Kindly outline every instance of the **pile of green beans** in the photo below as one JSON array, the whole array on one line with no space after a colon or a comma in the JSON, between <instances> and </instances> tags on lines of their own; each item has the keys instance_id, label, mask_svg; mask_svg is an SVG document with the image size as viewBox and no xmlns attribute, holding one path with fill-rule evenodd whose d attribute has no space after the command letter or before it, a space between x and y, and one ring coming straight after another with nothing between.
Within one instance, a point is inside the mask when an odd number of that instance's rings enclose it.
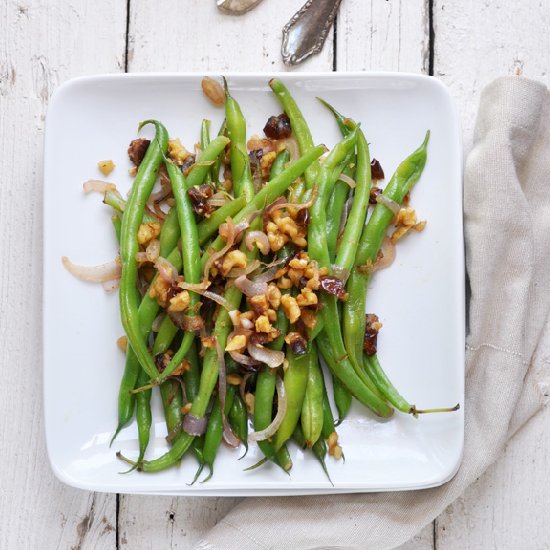
<instances>
[{"instance_id":1,"label":"pile of green beans","mask_svg":"<svg viewBox=\"0 0 550 550\"><path fill-rule=\"evenodd\" d=\"M399 225L400 213L426 165L429 130L420 146L399 165L377 202L371 200L373 188L369 145L359 122L343 116L324 100L343 137L330 151L315 142L300 108L285 85L278 79L269 80L270 86L284 113L267 121L265 139L248 139L243 111L224 80L223 120L216 138L210 139L211 121L204 119L200 127L198 151L193 159L178 140L170 140L168 130L157 119L144 121L155 128L155 137L147 145L127 200L110 187L105 193L104 203L114 210L112 219L120 249L120 315L126 335L126 360L118 395L118 419L113 439L136 418L139 448L135 457L116 455L139 471L157 472L178 464L191 448L199 465L193 483L208 469L203 481L212 478L217 453L223 440L231 447L243 446L244 456L255 441L261 457L248 471L270 462L288 474L292 467L291 441L314 455L330 481L326 457L343 458L336 428L347 416L354 398L376 416L389 418L397 411L408 414L448 411L458 408L421 410L402 397L383 370L377 354L363 343L374 336L365 316L368 284L383 254L383 243L392 224ZM151 399L153 391L160 391L170 449L157 458L146 459L152 422ZM151 209L152 192L158 181L165 192ZM334 417L326 381L330 379L338 418Z\"/></svg>"}]
</instances>

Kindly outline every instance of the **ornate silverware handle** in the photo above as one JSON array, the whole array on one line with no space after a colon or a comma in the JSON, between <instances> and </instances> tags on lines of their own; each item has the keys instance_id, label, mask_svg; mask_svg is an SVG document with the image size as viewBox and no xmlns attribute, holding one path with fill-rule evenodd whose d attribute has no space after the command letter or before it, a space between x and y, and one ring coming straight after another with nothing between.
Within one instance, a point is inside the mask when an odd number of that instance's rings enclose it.
<instances>
[{"instance_id":1,"label":"ornate silverware handle","mask_svg":"<svg viewBox=\"0 0 550 550\"><path fill-rule=\"evenodd\" d=\"M304 5L290 20L283 29L282 55L284 63L288 65L297 65L312 55L320 52L336 16L341 0L308 0Z\"/></svg>"}]
</instances>

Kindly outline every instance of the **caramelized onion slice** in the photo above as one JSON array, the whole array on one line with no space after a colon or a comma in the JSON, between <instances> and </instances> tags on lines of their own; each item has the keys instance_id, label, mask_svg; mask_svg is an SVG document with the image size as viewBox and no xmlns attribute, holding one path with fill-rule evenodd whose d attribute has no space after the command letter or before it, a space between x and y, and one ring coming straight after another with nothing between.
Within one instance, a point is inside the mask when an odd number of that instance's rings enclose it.
<instances>
[{"instance_id":1,"label":"caramelized onion slice","mask_svg":"<svg viewBox=\"0 0 550 550\"><path fill-rule=\"evenodd\" d=\"M243 275L238 277L235 281L235 286L241 290L246 296L250 297L259 295L266 294L268 289L267 283L263 282L251 281L247 277Z\"/></svg>"},{"instance_id":2,"label":"caramelized onion slice","mask_svg":"<svg viewBox=\"0 0 550 550\"><path fill-rule=\"evenodd\" d=\"M400 209L400 205L385 195L381 194L376 197L376 202L383 205L389 209L396 215L398 214Z\"/></svg>"},{"instance_id":3,"label":"caramelized onion slice","mask_svg":"<svg viewBox=\"0 0 550 550\"><path fill-rule=\"evenodd\" d=\"M267 348L258 344L253 344L249 342L247 346L247 350L250 356L254 359L261 362L266 364L269 368L275 368L281 365L285 358L285 353L282 351L278 351Z\"/></svg>"},{"instance_id":4,"label":"caramelized onion slice","mask_svg":"<svg viewBox=\"0 0 550 550\"><path fill-rule=\"evenodd\" d=\"M68 257L64 256L62 258L62 262L65 268L73 275L83 281L89 282L102 283L114 280L120 278L122 270L120 263L116 260L115 261L95 266L84 266L73 264Z\"/></svg>"}]
</instances>

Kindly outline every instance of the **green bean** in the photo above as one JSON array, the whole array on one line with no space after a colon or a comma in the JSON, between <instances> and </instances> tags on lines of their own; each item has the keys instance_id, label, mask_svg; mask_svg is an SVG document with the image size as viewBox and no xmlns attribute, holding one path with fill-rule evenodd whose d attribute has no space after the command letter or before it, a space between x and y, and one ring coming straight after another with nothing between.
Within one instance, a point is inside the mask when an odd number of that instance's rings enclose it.
<instances>
[{"instance_id":1,"label":"green bean","mask_svg":"<svg viewBox=\"0 0 550 550\"><path fill-rule=\"evenodd\" d=\"M155 137L148 147L144 158L139 167L128 201L122 222L120 252L122 267L119 292L121 316L122 323L127 334L129 343L136 354L142 367L151 378L158 376L158 371L141 334L138 312L139 302L139 293L137 288L138 268L136 256L138 249L137 234L142 218L146 202L154 185L159 167L167 150L168 135L166 129L157 121L148 121L139 124L139 130L146 124L151 123L155 125L156 131Z\"/></svg>"},{"instance_id":2,"label":"green bean","mask_svg":"<svg viewBox=\"0 0 550 550\"><path fill-rule=\"evenodd\" d=\"M301 416L301 425L307 445L310 449L319 438L323 427L323 380L316 349L313 345L309 351L310 357L308 363L308 370L305 394L303 401Z\"/></svg>"},{"instance_id":3,"label":"green bean","mask_svg":"<svg viewBox=\"0 0 550 550\"><path fill-rule=\"evenodd\" d=\"M231 200L222 206L216 209L209 217L204 219L197 225L198 229L199 242L202 244L217 231L219 227L228 217L232 217L245 207L246 201L245 197L239 197L241 198Z\"/></svg>"},{"instance_id":4,"label":"green bean","mask_svg":"<svg viewBox=\"0 0 550 550\"><path fill-rule=\"evenodd\" d=\"M274 446L276 450L280 449L285 442L291 437L298 423L302 410L308 378L309 364L313 358L309 348L305 355L297 356L287 347L287 358L289 365L284 376L284 383L287 400L287 412L275 435Z\"/></svg>"},{"instance_id":5,"label":"green bean","mask_svg":"<svg viewBox=\"0 0 550 550\"><path fill-rule=\"evenodd\" d=\"M121 217L117 214L116 214L111 217L111 220L115 231L115 235L118 243L120 241L121 225L122 224Z\"/></svg>"},{"instance_id":6,"label":"green bean","mask_svg":"<svg viewBox=\"0 0 550 550\"><path fill-rule=\"evenodd\" d=\"M364 225L369 202L371 182L371 177L370 158L368 144L362 131L358 128L357 139L357 163L355 179L356 183L354 199L342 237L342 245L339 250L336 259L335 264L344 269L350 271L353 266L358 245Z\"/></svg>"},{"instance_id":7,"label":"green bean","mask_svg":"<svg viewBox=\"0 0 550 550\"><path fill-rule=\"evenodd\" d=\"M220 181L219 177L222 163L225 155L225 151L222 151L218 156L214 162L211 168L211 174L212 180L215 184L216 188L219 188ZM217 137L221 136L225 136L226 132L226 123L224 118Z\"/></svg>"},{"instance_id":8,"label":"green bean","mask_svg":"<svg viewBox=\"0 0 550 550\"><path fill-rule=\"evenodd\" d=\"M235 197L245 196L247 202L251 201L254 195L254 187L252 179L249 159L246 144L246 122L238 103L229 93L226 80L224 78L225 92L225 110L227 133L230 140L230 155L231 169L233 184L233 189Z\"/></svg>"},{"instance_id":9,"label":"green bean","mask_svg":"<svg viewBox=\"0 0 550 550\"><path fill-rule=\"evenodd\" d=\"M335 425L335 421L330 404L329 400L326 386L323 380L323 398L322 402L323 412L323 418L322 429L321 434L323 438L327 439L334 431Z\"/></svg>"},{"instance_id":10,"label":"green bean","mask_svg":"<svg viewBox=\"0 0 550 550\"><path fill-rule=\"evenodd\" d=\"M210 142L197 158L195 163L192 167L186 178L186 188L188 189L196 185L199 185L203 183L208 173L218 157L224 150L224 149L229 142L228 138L224 136L218 136Z\"/></svg>"},{"instance_id":11,"label":"green bean","mask_svg":"<svg viewBox=\"0 0 550 550\"><path fill-rule=\"evenodd\" d=\"M229 422L235 434L239 439L245 448L245 453L239 458L243 458L248 452L248 417L246 407L239 394L234 394L233 403L229 412Z\"/></svg>"},{"instance_id":12,"label":"green bean","mask_svg":"<svg viewBox=\"0 0 550 550\"><path fill-rule=\"evenodd\" d=\"M347 351L354 361L362 365L362 346L365 329L366 290L370 279L369 268L375 263L388 227L394 217L394 211L379 202L375 207L367 224L363 230L355 258L355 267L352 271L347 284L348 298L343 309L343 332ZM420 178L427 159L427 145L430 135L428 131L422 145L401 163L383 192L384 196L400 205L406 195Z\"/></svg>"},{"instance_id":13,"label":"green bean","mask_svg":"<svg viewBox=\"0 0 550 550\"><path fill-rule=\"evenodd\" d=\"M209 469L209 473L206 478L202 480L203 483L209 480L212 476L214 472L214 463L218 449L222 441L224 428L223 425L222 413L219 399L215 399L205 436L203 453L203 457L205 464ZM234 397L234 386L228 386L225 401L224 411L227 416L232 406Z\"/></svg>"},{"instance_id":14,"label":"green bean","mask_svg":"<svg viewBox=\"0 0 550 550\"><path fill-rule=\"evenodd\" d=\"M178 218L177 209L175 208L171 208L164 221L159 238L160 244L160 256L165 257L176 247L181 235Z\"/></svg>"},{"instance_id":15,"label":"green bean","mask_svg":"<svg viewBox=\"0 0 550 550\"><path fill-rule=\"evenodd\" d=\"M202 274L200 268L200 247L195 219L190 199L187 193L188 188L182 172L175 164L167 160L165 164L169 175L176 204L178 218L181 234L183 269L184 275L187 283L194 284L200 283ZM168 377L180 364L183 358L187 353L193 341L194 335L190 332L186 332L180 347L162 373L158 378L158 382ZM186 313L190 317L194 317L197 313L196 307L199 302L199 295L190 291L190 303Z\"/></svg>"},{"instance_id":16,"label":"green bean","mask_svg":"<svg viewBox=\"0 0 550 550\"><path fill-rule=\"evenodd\" d=\"M289 164L281 174L266 184L253 198L234 218L234 222L237 224L256 211L261 210L285 192L288 187L296 180L313 161L323 154L325 147L321 145L310 150L299 159ZM218 236L214 241L209 248L209 252L205 252L202 257L201 264L202 269L211 253L221 250L224 245L224 240Z\"/></svg>"},{"instance_id":17,"label":"green bean","mask_svg":"<svg viewBox=\"0 0 550 550\"><path fill-rule=\"evenodd\" d=\"M320 463L322 467L324 472L331 484L333 484L327 469L325 461L326 451L327 450L325 441L323 439L319 439L313 446L312 450L315 456ZM292 437L301 449L305 449L307 446L306 439L302 430L302 428L298 423L292 435Z\"/></svg>"},{"instance_id":18,"label":"green bean","mask_svg":"<svg viewBox=\"0 0 550 550\"><path fill-rule=\"evenodd\" d=\"M327 216L326 223L327 245L331 262L335 260L338 237L342 216L345 204L348 198L349 187L344 181L336 181L334 188L330 197L326 208ZM351 176L348 166L342 172Z\"/></svg>"},{"instance_id":19,"label":"green bean","mask_svg":"<svg viewBox=\"0 0 550 550\"><path fill-rule=\"evenodd\" d=\"M120 214L124 213L126 206L126 202L117 191L106 191L103 202L111 207ZM144 212L140 223L147 223L158 222L158 219L152 216L146 212Z\"/></svg>"},{"instance_id":20,"label":"green bean","mask_svg":"<svg viewBox=\"0 0 550 550\"><path fill-rule=\"evenodd\" d=\"M200 418L204 417L214 388L218 379L219 369L219 359L217 349L207 348L204 355L202 372L201 373L199 391L192 403L190 414ZM152 472L164 470L179 461L192 444L194 436L183 432L176 440L170 450L160 457L151 461L144 461L140 467L144 471ZM223 307L218 314L212 335L216 340L217 346L223 352L226 346L227 338L233 326L227 310ZM238 309L243 294L236 286L232 286L226 290L224 298L229 304L229 310ZM242 243L241 248L245 253L249 262L257 255L257 249L249 252ZM261 220L255 220L254 224L261 223Z\"/></svg>"},{"instance_id":21,"label":"green bean","mask_svg":"<svg viewBox=\"0 0 550 550\"><path fill-rule=\"evenodd\" d=\"M121 381L118 397L118 424L112 439L111 444L121 430L133 417L135 406L135 398L134 391L140 370L139 362L132 348L128 346L124 371ZM160 306L155 299L151 298L148 293L142 299L138 309L138 315L142 338L145 341L151 329L154 320L157 315ZM167 258L170 263L177 269L181 270L182 259L177 247ZM161 240L164 229L164 225L161 231Z\"/></svg>"},{"instance_id":22,"label":"green bean","mask_svg":"<svg viewBox=\"0 0 550 550\"><path fill-rule=\"evenodd\" d=\"M199 437L195 437L192 446L193 453L199 464L199 466L192 481L189 485L193 485L197 480L204 468L205 463L204 458L204 452L203 454L205 435Z\"/></svg>"},{"instance_id":23,"label":"green bean","mask_svg":"<svg viewBox=\"0 0 550 550\"><path fill-rule=\"evenodd\" d=\"M330 104L323 99L317 96L317 100L321 102L328 110L330 110L334 117L341 132L344 136L350 134L356 124L350 124L351 121L345 117L340 113Z\"/></svg>"},{"instance_id":24,"label":"green bean","mask_svg":"<svg viewBox=\"0 0 550 550\"><path fill-rule=\"evenodd\" d=\"M200 138L201 148L204 151L207 146L209 145L210 141L210 124L211 124L210 120L203 119L201 126ZM211 170L209 170L206 175L204 181L206 184L211 185L212 183L212 177Z\"/></svg>"},{"instance_id":25,"label":"green bean","mask_svg":"<svg viewBox=\"0 0 550 550\"><path fill-rule=\"evenodd\" d=\"M138 431L139 453L137 464L138 464L142 461L149 443L150 435L150 430L152 422L151 405L151 390L147 390L139 393L136 397L136 415ZM146 383L148 376L146 372L141 368L140 371L137 382L140 385Z\"/></svg>"},{"instance_id":26,"label":"green bean","mask_svg":"<svg viewBox=\"0 0 550 550\"><path fill-rule=\"evenodd\" d=\"M331 333L331 337L319 338L315 341L324 358L327 365L333 375L338 378L347 389L363 404L372 410L378 415L384 417L392 416L393 410L385 401L379 397L375 389L371 389L357 373L353 365L348 359L346 353L336 356L332 348L332 344L331 340L338 343L339 326L332 332L337 333L335 336ZM342 344L338 344L338 352L341 352Z\"/></svg>"},{"instance_id":27,"label":"green bean","mask_svg":"<svg viewBox=\"0 0 550 550\"><path fill-rule=\"evenodd\" d=\"M270 169L269 179L272 180L283 172L287 163L290 161L290 154L288 149L283 149L277 156L273 162Z\"/></svg>"},{"instance_id":28,"label":"green bean","mask_svg":"<svg viewBox=\"0 0 550 550\"><path fill-rule=\"evenodd\" d=\"M260 431L265 429L272 423L273 402L276 386L277 370L264 365L259 372L256 383L253 420L255 430ZM278 351L283 349L284 345L284 338L288 329L288 320L284 312L283 308L278 308L277 313L276 328L281 332L280 336L269 345L270 348ZM267 459L276 461L284 470L283 464L279 463L277 459L277 453L271 441L266 440L256 442Z\"/></svg>"},{"instance_id":29,"label":"green bean","mask_svg":"<svg viewBox=\"0 0 550 550\"><path fill-rule=\"evenodd\" d=\"M337 377L333 377L333 395L335 404L339 415L338 420L334 426L337 426L345 419L349 412L352 402L352 395L340 381Z\"/></svg>"},{"instance_id":30,"label":"green bean","mask_svg":"<svg viewBox=\"0 0 550 550\"><path fill-rule=\"evenodd\" d=\"M311 133L308 125L304 117L294 99L284 84L278 79L274 79L269 80L269 85L277 97L290 120L291 126L301 151L302 156L306 154L314 145ZM311 164L305 171L305 176L307 187L311 190L316 182L320 169L319 161L315 160Z\"/></svg>"}]
</instances>

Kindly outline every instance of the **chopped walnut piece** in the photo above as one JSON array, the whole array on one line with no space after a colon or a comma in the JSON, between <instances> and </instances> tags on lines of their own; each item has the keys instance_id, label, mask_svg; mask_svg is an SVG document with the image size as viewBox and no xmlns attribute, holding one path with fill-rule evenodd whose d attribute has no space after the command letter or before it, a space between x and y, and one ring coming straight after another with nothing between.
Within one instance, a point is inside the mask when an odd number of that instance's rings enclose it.
<instances>
[{"instance_id":1,"label":"chopped walnut piece","mask_svg":"<svg viewBox=\"0 0 550 550\"><path fill-rule=\"evenodd\" d=\"M270 174L271 167L273 163L277 156L277 154L274 150L263 155L262 156L260 162L261 173L263 179L268 179Z\"/></svg>"},{"instance_id":2,"label":"chopped walnut piece","mask_svg":"<svg viewBox=\"0 0 550 550\"><path fill-rule=\"evenodd\" d=\"M224 276L233 268L245 268L247 264L246 254L240 250L232 250L225 255L223 259L221 267L221 271Z\"/></svg>"},{"instance_id":3,"label":"chopped walnut piece","mask_svg":"<svg viewBox=\"0 0 550 550\"><path fill-rule=\"evenodd\" d=\"M190 402L188 403L186 403L181 409L181 413L184 415L189 413L192 407L192 403Z\"/></svg>"},{"instance_id":4,"label":"chopped walnut piece","mask_svg":"<svg viewBox=\"0 0 550 550\"><path fill-rule=\"evenodd\" d=\"M111 160L104 160L98 162L97 165L101 173L105 176L107 176L114 170L115 166L114 162Z\"/></svg>"},{"instance_id":5,"label":"chopped walnut piece","mask_svg":"<svg viewBox=\"0 0 550 550\"><path fill-rule=\"evenodd\" d=\"M301 294L296 297L297 304L301 307L305 307L315 305L319 302L316 294L310 289L306 287L301 290Z\"/></svg>"},{"instance_id":6,"label":"chopped walnut piece","mask_svg":"<svg viewBox=\"0 0 550 550\"><path fill-rule=\"evenodd\" d=\"M243 334L237 334L232 336L230 340L228 341L226 346L225 351L233 351L242 352L246 348L247 342L247 337Z\"/></svg>"},{"instance_id":7,"label":"chopped walnut piece","mask_svg":"<svg viewBox=\"0 0 550 550\"><path fill-rule=\"evenodd\" d=\"M338 443L338 435L336 431L333 431L329 436L327 441L328 445L328 451L329 455L334 457L336 459L340 459L342 456L342 449Z\"/></svg>"},{"instance_id":8,"label":"chopped walnut piece","mask_svg":"<svg viewBox=\"0 0 550 550\"><path fill-rule=\"evenodd\" d=\"M306 270L308 267L309 262L307 257L295 257L288 263L289 267L294 269L301 270Z\"/></svg>"},{"instance_id":9,"label":"chopped walnut piece","mask_svg":"<svg viewBox=\"0 0 550 550\"><path fill-rule=\"evenodd\" d=\"M397 228L390 237L392 243L394 244L412 229L419 232L425 228L427 222L425 221L418 222L415 210L411 206L407 206L400 209L397 215L394 223Z\"/></svg>"},{"instance_id":10,"label":"chopped walnut piece","mask_svg":"<svg viewBox=\"0 0 550 550\"><path fill-rule=\"evenodd\" d=\"M296 300L296 299L289 294L284 294L281 299L281 303L285 314L291 323L295 323L300 317L300 309Z\"/></svg>"},{"instance_id":11,"label":"chopped walnut piece","mask_svg":"<svg viewBox=\"0 0 550 550\"><path fill-rule=\"evenodd\" d=\"M226 378L229 385L233 385L237 386L241 384L242 380L242 377L237 374L228 374Z\"/></svg>"},{"instance_id":12,"label":"chopped walnut piece","mask_svg":"<svg viewBox=\"0 0 550 550\"><path fill-rule=\"evenodd\" d=\"M191 153L184 147L179 138L175 139L168 140L168 156L173 162L179 166L182 166L185 160L189 157Z\"/></svg>"},{"instance_id":13,"label":"chopped walnut piece","mask_svg":"<svg viewBox=\"0 0 550 550\"><path fill-rule=\"evenodd\" d=\"M255 397L254 394L247 392L245 395L245 402L248 413L252 415L254 412Z\"/></svg>"},{"instance_id":14,"label":"chopped walnut piece","mask_svg":"<svg viewBox=\"0 0 550 550\"><path fill-rule=\"evenodd\" d=\"M171 297L172 289L172 285L161 277L157 277L153 282L149 288L149 296L157 301L162 307L167 308Z\"/></svg>"},{"instance_id":15,"label":"chopped walnut piece","mask_svg":"<svg viewBox=\"0 0 550 550\"><path fill-rule=\"evenodd\" d=\"M273 328L267 316L268 315L261 315L256 319L255 324L255 328L257 332L267 333L271 332Z\"/></svg>"},{"instance_id":16,"label":"chopped walnut piece","mask_svg":"<svg viewBox=\"0 0 550 550\"><path fill-rule=\"evenodd\" d=\"M122 336L117 339L117 345L120 350L125 353L127 352L128 343L128 339L126 335Z\"/></svg>"},{"instance_id":17,"label":"chopped walnut piece","mask_svg":"<svg viewBox=\"0 0 550 550\"><path fill-rule=\"evenodd\" d=\"M188 290L183 290L185 291L180 292L170 299L168 309L168 311L173 312L180 312L184 311L189 307L190 301L190 296Z\"/></svg>"},{"instance_id":18,"label":"chopped walnut piece","mask_svg":"<svg viewBox=\"0 0 550 550\"><path fill-rule=\"evenodd\" d=\"M277 314L275 310L271 309L268 309L267 311L267 315L268 319L271 323L275 322L277 318Z\"/></svg>"},{"instance_id":19,"label":"chopped walnut piece","mask_svg":"<svg viewBox=\"0 0 550 550\"><path fill-rule=\"evenodd\" d=\"M153 222L141 224L138 230L138 243L141 245L146 245L152 240L159 236L161 228L159 223Z\"/></svg>"},{"instance_id":20,"label":"chopped walnut piece","mask_svg":"<svg viewBox=\"0 0 550 550\"><path fill-rule=\"evenodd\" d=\"M284 289L288 289L292 288L292 281L287 277L281 277L277 282L277 287L284 290Z\"/></svg>"},{"instance_id":21,"label":"chopped walnut piece","mask_svg":"<svg viewBox=\"0 0 550 550\"><path fill-rule=\"evenodd\" d=\"M268 297L264 294L253 296L248 298L248 303L252 311L258 315L261 315L267 312L269 306L268 303Z\"/></svg>"},{"instance_id":22,"label":"chopped walnut piece","mask_svg":"<svg viewBox=\"0 0 550 550\"><path fill-rule=\"evenodd\" d=\"M281 301L281 293L275 284L269 283L268 287L267 298L272 308L276 310L279 308Z\"/></svg>"}]
</instances>

